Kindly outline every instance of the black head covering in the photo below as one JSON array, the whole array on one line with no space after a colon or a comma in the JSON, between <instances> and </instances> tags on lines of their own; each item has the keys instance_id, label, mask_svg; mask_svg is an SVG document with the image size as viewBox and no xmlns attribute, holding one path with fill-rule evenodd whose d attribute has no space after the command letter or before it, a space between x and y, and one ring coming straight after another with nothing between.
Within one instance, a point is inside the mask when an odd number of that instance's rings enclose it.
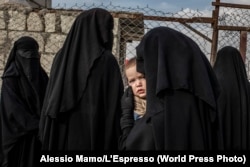
<instances>
[{"instance_id":1,"label":"black head covering","mask_svg":"<svg viewBox=\"0 0 250 167\"><path fill-rule=\"evenodd\" d=\"M1 110L0 115L1 123L1 141L4 157L3 166L28 166L34 166L35 161L34 157L40 150L40 143L37 138L39 125L40 113L47 84L48 76L41 66L40 61L40 56L38 52L39 47L36 40L27 36L25 36L18 39L15 43L11 51L2 76L1 104L0 103ZM10 161L16 155L16 161Z\"/></svg>"},{"instance_id":2,"label":"black head covering","mask_svg":"<svg viewBox=\"0 0 250 167\"><path fill-rule=\"evenodd\" d=\"M152 127L152 131L151 136L154 136L154 142L156 150L207 150L214 149L217 143L217 139L215 129L215 124L217 116L216 108L217 106L216 102L219 92L219 86L215 75L209 62L196 43L192 39L181 33L170 28L164 27L158 27L149 31L142 39L140 43L137 47L137 71L145 74L147 85L147 107L144 119L147 118L145 125L150 125L147 127ZM141 130L137 128L141 125L136 125L131 131L132 135L128 136L127 140L127 144L134 145L140 136L145 136ZM148 142L147 145L152 147L152 142Z\"/></svg>"},{"instance_id":3,"label":"black head covering","mask_svg":"<svg viewBox=\"0 0 250 167\"><path fill-rule=\"evenodd\" d=\"M49 82L43 110L46 114L52 117L56 117L57 114L61 112L66 112L73 108L73 107L79 100L84 92L91 69L96 59L103 55L104 50L110 50L111 52L113 41L113 18L111 14L107 11L103 9L95 8L83 12L77 17L70 30L62 48L57 54L53 63L51 71L51 76Z\"/></svg>"},{"instance_id":4,"label":"black head covering","mask_svg":"<svg viewBox=\"0 0 250 167\"><path fill-rule=\"evenodd\" d=\"M160 96L161 92L168 89L179 90L187 90L191 92L203 100L213 108L216 109L216 98L218 95L218 90L217 81L207 59L195 42L183 34L172 29L165 27L159 27L151 30L144 36L141 42L137 47L137 70L140 72L145 74L147 79L147 95L152 92L152 96Z\"/></svg>"},{"instance_id":5,"label":"black head covering","mask_svg":"<svg viewBox=\"0 0 250 167\"><path fill-rule=\"evenodd\" d=\"M224 146L225 150L250 150L250 145L249 141L250 139L250 131L249 133L250 125L250 116L249 112L250 108L250 99L249 84L244 63L240 53L236 48L230 46L226 46L219 50L218 52L216 61L214 65L214 70L222 89L218 102L219 113L220 115L219 119L222 125Z\"/></svg>"},{"instance_id":6,"label":"black head covering","mask_svg":"<svg viewBox=\"0 0 250 167\"><path fill-rule=\"evenodd\" d=\"M43 99L46 85L47 85L48 76L44 70L41 66L40 61L39 46L37 42L34 38L28 36L24 36L15 41L14 45L11 51L5 67L4 70L3 77L1 78L12 77L10 76L20 75L20 82L23 88L23 95L27 98L30 103L30 107L35 107L34 111L38 111L37 115L40 115L40 107L43 105L39 103L43 101ZM13 63L16 65L11 65Z\"/></svg>"},{"instance_id":7,"label":"black head covering","mask_svg":"<svg viewBox=\"0 0 250 167\"><path fill-rule=\"evenodd\" d=\"M219 50L217 54L217 58L213 68L215 70L218 80L230 80L234 81L236 76L238 79L236 80L240 80L245 82L247 79L247 75L244 62L239 51L235 48L230 46L226 46Z\"/></svg>"},{"instance_id":8,"label":"black head covering","mask_svg":"<svg viewBox=\"0 0 250 167\"><path fill-rule=\"evenodd\" d=\"M39 50L39 46L36 40L31 37L25 36L20 38L16 41L15 41L14 45L10 53L9 57L5 66L4 73L8 69L11 63L16 60L17 54L17 51L21 52L20 53L20 54L18 53L19 56L26 58L40 58L38 51Z\"/></svg>"}]
</instances>

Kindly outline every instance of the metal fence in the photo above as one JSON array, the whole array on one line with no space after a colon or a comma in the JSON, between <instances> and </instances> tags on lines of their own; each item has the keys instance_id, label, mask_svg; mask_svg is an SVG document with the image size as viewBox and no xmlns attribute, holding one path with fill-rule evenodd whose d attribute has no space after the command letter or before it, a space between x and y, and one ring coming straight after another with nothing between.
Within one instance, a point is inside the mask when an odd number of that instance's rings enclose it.
<instances>
[{"instance_id":1,"label":"metal fence","mask_svg":"<svg viewBox=\"0 0 250 167\"><path fill-rule=\"evenodd\" d=\"M244 57L246 55L246 67L249 75L250 70L249 43L247 43L248 39L248 34L250 30L250 5L241 5L221 3L217 0L211 4L214 8L213 15L209 17L201 12L188 9L183 9L175 13L171 13L164 11L157 11L147 6L131 8L127 7L115 6L111 3L107 4L86 4L88 3L79 4L69 7L64 4L59 4L52 9L55 10L65 10L62 12L66 13L73 10L76 11L74 16L69 16L65 22L58 18L56 13L54 18L47 14L45 17L46 9L44 9L38 12L38 16L34 15L33 17L41 17L57 24L63 25L59 29L57 25L54 27L48 27L44 28L44 25L38 25L41 23L31 21L35 30L31 30L37 32L36 28L43 27L40 29L46 29L52 32L49 39L44 46L44 50L45 50L42 63L45 63L46 70L49 72L55 53L50 50L58 51L61 47L74 18L80 11L96 7L107 9L111 12L128 13L134 14L133 18L126 18L126 16L120 18L119 35L118 51L119 53L117 57L122 71L123 71L123 65L125 57L129 58L135 56L135 49L144 34L149 30L155 27L162 26L173 28L185 34L194 40L200 47L212 64L215 60L217 50L225 46L230 45L239 49ZM7 53L10 49L13 42L8 44L0 42L0 47ZM17 31L9 32L0 31L0 41L3 37L1 33L11 35L11 33L20 33L20 35L29 35L30 34L21 33ZM60 31L60 36L53 37L53 31ZM45 34L41 32L42 40L49 38ZM1 57L1 61L6 62L6 55ZM14 25L21 28L22 22L21 20L19 25ZM0 14L0 30L1 28L1 12ZM36 35L36 39L40 39L40 37ZM4 13L2 17L7 17ZM67 18L67 14L63 16Z\"/></svg>"},{"instance_id":2,"label":"metal fence","mask_svg":"<svg viewBox=\"0 0 250 167\"><path fill-rule=\"evenodd\" d=\"M233 46L239 49L243 58L245 61L248 78L250 78L250 50L249 35L248 35L250 31L250 5L239 4L221 3L220 0L216 0L216 1L212 3L215 8L213 12L213 17L214 19L218 18L218 23L214 23L215 25L213 31L214 34L218 33L215 41L214 43L215 47L216 45L214 53L221 48L228 45Z\"/></svg>"},{"instance_id":3,"label":"metal fence","mask_svg":"<svg viewBox=\"0 0 250 167\"><path fill-rule=\"evenodd\" d=\"M143 7L127 8L118 6L114 6L112 3L108 4L99 4L101 5L93 4L87 4L85 2L82 6L77 4L69 9L83 9L81 10L89 9L94 7L98 7L106 9L112 12L122 12L141 13L143 18L142 19L120 19L121 25L120 29L121 33L120 50L119 63L123 74L123 64L125 58L130 58L136 55L135 50L136 47L139 43L142 37L146 32L155 27L164 26L172 28L181 32L187 35L195 41L197 42L203 52L204 52L208 59L210 59L211 51L211 47L213 27L211 25L211 18L205 17L203 13L196 11L183 9L177 12L173 13L168 12L164 11L158 11L153 9L148 6ZM59 4L56 8L58 9L67 7Z\"/></svg>"},{"instance_id":4,"label":"metal fence","mask_svg":"<svg viewBox=\"0 0 250 167\"><path fill-rule=\"evenodd\" d=\"M209 60L210 58L213 27L211 25L211 18L205 17L203 13L196 11L184 9L174 13L163 11L158 11L147 6L143 7L128 8L119 6L114 6L112 3L108 4L87 4L85 3L81 5L75 4L76 5L69 8L72 9L83 9L81 10L89 9L94 7L98 7L106 9L112 12L122 11L126 12L137 13L141 13L143 16L143 22L140 22L140 19L122 19L121 24L120 31L122 32L122 36L127 37L127 38L122 39L121 48L120 46L121 52L125 53L125 56L120 57L120 62L122 63L125 57L129 58L135 55L135 48L140 41L142 36L149 30L155 27L164 26L169 27L184 33L193 39L201 48L206 55ZM58 4L59 5L54 8L58 9L62 8L67 8L67 6Z\"/></svg>"},{"instance_id":5,"label":"metal fence","mask_svg":"<svg viewBox=\"0 0 250 167\"><path fill-rule=\"evenodd\" d=\"M250 30L250 5L239 4L221 3L220 0L215 0L214 2L210 1L214 9L209 17L204 13L197 10L183 9L177 12L173 13L155 10L147 6L145 7L127 8L110 4L87 4L85 3L81 5L76 4L70 8L73 9L89 9L95 7L105 8L110 11L116 11L137 12L143 14L143 23L144 33L155 27L162 26L173 28L185 34L197 42L197 43L210 61L212 65L216 58L217 51L223 47L229 45L235 47L240 50L242 56L245 60L246 68L250 79L250 43L247 42L249 38L248 34ZM135 48L139 42L141 36L122 41L126 43L121 43L121 52L124 52L127 58L135 55ZM133 20L128 20L131 22L125 22L121 28L121 31L125 34L129 35L131 26L128 25L134 24L134 29L143 27L140 22L136 22L132 23ZM66 5L62 6L59 4L54 8L67 8ZM120 56L120 64L124 61L125 56Z\"/></svg>"}]
</instances>

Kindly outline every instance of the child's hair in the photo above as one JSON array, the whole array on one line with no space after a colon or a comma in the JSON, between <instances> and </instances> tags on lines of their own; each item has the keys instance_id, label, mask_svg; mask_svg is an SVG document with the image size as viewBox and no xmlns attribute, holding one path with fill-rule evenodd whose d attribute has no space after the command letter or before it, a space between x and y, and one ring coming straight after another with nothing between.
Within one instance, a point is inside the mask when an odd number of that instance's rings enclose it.
<instances>
[{"instance_id":1,"label":"child's hair","mask_svg":"<svg viewBox=\"0 0 250 167\"><path fill-rule=\"evenodd\" d=\"M125 64L125 70L126 70L132 66L135 66L136 64L136 57L133 57L133 58L126 60L124 64Z\"/></svg>"}]
</instances>

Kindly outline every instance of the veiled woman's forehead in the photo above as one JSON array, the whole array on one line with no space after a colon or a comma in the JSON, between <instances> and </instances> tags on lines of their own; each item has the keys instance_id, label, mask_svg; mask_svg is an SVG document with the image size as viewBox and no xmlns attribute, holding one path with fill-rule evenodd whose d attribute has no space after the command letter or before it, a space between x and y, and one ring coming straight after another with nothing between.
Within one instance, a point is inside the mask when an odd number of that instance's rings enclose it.
<instances>
[{"instance_id":1,"label":"veiled woman's forehead","mask_svg":"<svg viewBox=\"0 0 250 167\"><path fill-rule=\"evenodd\" d=\"M36 40L30 37L22 37L15 42L15 46L17 50L22 49L33 49L38 50L39 48L39 46Z\"/></svg>"}]
</instances>

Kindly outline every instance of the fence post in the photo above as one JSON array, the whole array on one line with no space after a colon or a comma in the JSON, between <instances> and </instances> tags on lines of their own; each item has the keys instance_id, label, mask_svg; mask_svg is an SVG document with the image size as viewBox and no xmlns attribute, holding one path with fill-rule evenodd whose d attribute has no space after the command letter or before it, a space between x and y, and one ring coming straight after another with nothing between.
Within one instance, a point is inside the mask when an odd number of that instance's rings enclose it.
<instances>
[{"instance_id":1,"label":"fence post","mask_svg":"<svg viewBox=\"0 0 250 167\"><path fill-rule=\"evenodd\" d=\"M243 60L245 63L246 57L247 43L247 31L241 31L240 34L240 52Z\"/></svg>"},{"instance_id":2,"label":"fence post","mask_svg":"<svg viewBox=\"0 0 250 167\"><path fill-rule=\"evenodd\" d=\"M213 21L212 25L213 29L212 41L211 52L210 63L213 65L216 59L217 50L218 40L218 25L219 11L219 7L217 4L215 7L215 10L213 10L213 16L212 14ZM220 0L216 0L216 3L220 3Z\"/></svg>"}]
</instances>

